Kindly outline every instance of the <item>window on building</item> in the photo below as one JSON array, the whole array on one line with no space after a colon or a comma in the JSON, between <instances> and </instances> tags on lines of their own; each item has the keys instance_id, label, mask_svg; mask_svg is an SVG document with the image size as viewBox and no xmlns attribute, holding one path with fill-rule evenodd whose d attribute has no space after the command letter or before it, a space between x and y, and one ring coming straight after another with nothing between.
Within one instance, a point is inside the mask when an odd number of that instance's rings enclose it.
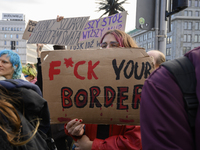
<instances>
[{"instance_id":1,"label":"window on building","mask_svg":"<svg viewBox=\"0 0 200 150\"><path fill-rule=\"evenodd\" d=\"M154 41L152 41L152 48L154 48Z\"/></svg>"},{"instance_id":2,"label":"window on building","mask_svg":"<svg viewBox=\"0 0 200 150\"><path fill-rule=\"evenodd\" d=\"M184 42L187 42L187 35L185 33L184 38Z\"/></svg>"},{"instance_id":3,"label":"window on building","mask_svg":"<svg viewBox=\"0 0 200 150\"><path fill-rule=\"evenodd\" d=\"M4 31L4 27L2 27L2 31Z\"/></svg>"},{"instance_id":4,"label":"window on building","mask_svg":"<svg viewBox=\"0 0 200 150\"><path fill-rule=\"evenodd\" d=\"M16 31L16 27L14 27L14 31Z\"/></svg>"},{"instance_id":5,"label":"window on building","mask_svg":"<svg viewBox=\"0 0 200 150\"><path fill-rule=\"evenodd\" d=\"M187 36L187 42L191 42L191 35L189 33Z\"/></svg>"},{"instance_id":6,"label":"window on building","mask_svg":"<svg viewBox=\"0 0 200 150\"><path fill-rule=\"evenodd\" d=\"M144 41L143 40L143 36L141 34L140 38L140 42Z\"/></svg>"},{"instance_id":7,"label":"window on building","mask_svg":"<svg viewBox=\"0 0 200 150\"><path fill-rule=\"evenodd\" d=\"M195 0L195 7L198 7L198 0Z\"/></svg>"},{"instance_id":8,"label":"window on building","mask_svg":"<svg viewBox=\"0 0 200 150\"><path fill-rule=\"evenodd\" d=\"M188 1L188 6L191 7L191 0Z\"/></svg>"},{"instance_id":9,"label":"window on building","mask_svg":"<svg viewBox=\"0 0 200 150\"><path fill-rule=\"evenodd\" d=\"M13 31L13 28L11 28L11 31Z\"/></svg>"},{"instance_id":10,"label":"window on building","mask_svg":"<svg viewBox=\"0 0 200 150\"><path fill-rule=\"evenodd\" d=\"M199 22L196 22L195 25L195 30L198 30L199 28Z\"/></svg>"},{"instance_id":11,"label":"window on building","mask_svg":"<svg viewBox=\"0 0 200 150\"><path fill-rule=\"evenodd\" d=\"M8 29L9 32L11 30L9 26Z\"/></svg>"},{"instance_id":12,"label":"window on building","mask_svg":"<svg viewBox=\"0 0 200 150\"><path fill-rule=\"evenodd\" d=\"M20 31L22 31L22 28L20 28Z\"/></svg>"},{"instance_id":13,"label":"window on building","mask_svg":"<svg viewBox=\"0 0 200 150\"><path fill-rule=\"evenodd\" d=\"M4 38L8 37L6 36L8 35L4 34Z\"/></svg>"},{"instance_id":14,"label":"window on building","mask_svg":"<svg viewBox=\"0 0 200 150\"><path fill-rule=\"evenodd\" d=\"M200 8L200 2L199 0L199 5L198 5Z\"/></svg>"},{"instance_id":15,"label":"window on building","mask_svg":"<svg viewBox=\"0 0 200 150\"><path fill-rule=\"evenodd\" d=\"M171 32L173 29L173 23L171 23Z\"/></svg>"},{"instance_id":16,"label":"window on building","mask_svg":"<svg viewBox=\"0 0 200 150\"><path fill-rule=\"evenodd\" d=\"M151 39L152 37L152 32L149 32L148 35L148 39Z\"/></svg>"},{"instance_id":17,"label":"window on building","mask_svg":"<svg viewBox=\"0 0 200 150\"><path fill-rule=\"evenodd\" d=\"M19 28L17 28L17 31L19 31Z\"/></svg>"},{"instance_id":18,"label":"window on building","mask_svg":"<svg viewBox=\"0 0 200 150\"><path fill-rule=\"evenodd\" d=\"M144 36L144 42L146 39L146 34L142 35Z\"/></svg>"},{"instance_id":19,"label":"window on building","mask_svg":"<svg viewBox=\"0 0 200 150\"><path fill-rule=\"evenodd\" d=\"M183 53L183 55L187 52L187 48L185 47L183 47L182 55Z\"/></svg>"},{"instance_id":20,"label":"window on building","mask_svg":"<svg viewBox=\"0 0 200 150\"><path fill-rule=\"evenodd\" d=\"M11 38L14 36L11 34L10 37Z\"/></svg>"},{"instance_id":21,"label":"window on building","mask_svg":"<svg viewBox=\"0 0 200 150\"><path fill-rule=\"evenodd\" d=\"M192 16L192 11L188 11L188 16Z\"/></svg>"},{"instance_id":22,"label":"window on building","mask_svg":"<svg viewBox=\"0 0 200 150\"><path fill-rule=\"evenodd\" d=\"M172 36L170 36L169 43L172 43Z\"/></svg>"},{"instance_id":23,"label":"window on building","mask_svg":"<svg viewBox=\"0 0 200 150\"><path fill-rule=\"evenodd\" d=\"M6 41L4 41L4 45L6 45Z\"/></svg>"},{"instance_id":24,"label":"window on building","mask_svg":"<svg viewBox=\"0 0 200 150\"><path fill-rule=\"evenodd\" d=\"M147 50L147 44L144 44L144 49Z\"/></svg>"},{"instance_id":25,"label":"window on building","mask_svg":"<svg viewBox=\"0 0 200 150\"><path fill-rule=\"evenodd\" d=\"M186 9L184 12L184 16L188 16L188 11Z\"/></svg>"},{"instance_id":26,"label":"window on building","mask_svg":"<svg viewBox=\"0 0 200 150\"><path fill-rule=\"evenodd\" d=\"M188 25L188 29L191 30L192 28L192 22L189 22Z\"/></svg>"},{"instance_id":27,"label":"window on building","mask_svg":"<svg viewBox=\"0 0 200 150\"><path fill-rule=\"evenodd\" d=\"M187 29L188 27L188 22L184 22L184 29Z\"/></svg>"},{"instance_id":28,"label":"window on building","mask_svg":"<svg viewBox=\"0 0 200 150\"><path fill-rule=\"evenodd\" d=\"M18 45L18 41L16 41L16 45Z\"/></svg>"},{"instance_id":29,"label":"window on building","mask_svg":"<svg viewBox=\"0 0 200 150\"><path fill-rule=\"evenodd\" d=\"M167 37L167 44L169 44L169 37Z\"/></svg>"},{"instance_id":30,"label":"window on building","mask_svg":"<svg viewBox=\"0 0 200 150\"><path fill-rule=\"evenodd\" d=\"M171 48L167 48L166 51L166 56L171 56Z\"/></svg>"},{"instance_id":31,"label":"window on building","mask_svg":"<svg viewBox=\"0 0 200 150\"><path fill-rule=\"evenodd\" d=\"M198 42L198 35L195 35L194 38L194 42Z\"/></svg>"},{"instance_id":32,"label":"window on building","mask_svg":"<svg viewBox=\"0 0 200 150\"><path fill-rule=\"evenodd\" d=\"M16 36L17 40L19 37L17 33Z\"/></svg>"},{"instance_id":33,"label":"window on building","mask_svg":"<svg viewBox=\"0 0 200 150\"><path fill-rule=\"evenodd\" d=\"M198 17L199 15L199 11L195 11L195 16Z\"/></svg>"},{"instance_id":34,"label":"window on building","mask_svg":"<svg viewBox=\"0 0 200 150\"><path fill-rule=\"evenodd\" d=\"M5 31L7 31L7 27L5 27Z\"/></svg>"}]
</instances>

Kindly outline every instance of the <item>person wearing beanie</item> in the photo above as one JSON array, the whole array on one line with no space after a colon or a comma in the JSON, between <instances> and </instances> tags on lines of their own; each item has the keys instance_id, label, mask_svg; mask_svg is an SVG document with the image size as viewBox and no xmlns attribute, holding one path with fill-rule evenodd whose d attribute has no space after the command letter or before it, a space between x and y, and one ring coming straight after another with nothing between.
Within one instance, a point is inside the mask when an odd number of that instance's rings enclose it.
<instances>
[{"instance_id":1,"label":"person wearing beanie","mask_svg":"<svg viewBox=\"0 0 200 150\"><path fill-rule=\"evenodd\" d=\"M30 63L26 64L26 65L22 67L22 74L23 72L25 79L26 77L26 80L34 84L35 84L35 83L37 80L36 75L37 77L37 71L34 65L35 64L28 64Z\"/></svg>"}]
</instances>

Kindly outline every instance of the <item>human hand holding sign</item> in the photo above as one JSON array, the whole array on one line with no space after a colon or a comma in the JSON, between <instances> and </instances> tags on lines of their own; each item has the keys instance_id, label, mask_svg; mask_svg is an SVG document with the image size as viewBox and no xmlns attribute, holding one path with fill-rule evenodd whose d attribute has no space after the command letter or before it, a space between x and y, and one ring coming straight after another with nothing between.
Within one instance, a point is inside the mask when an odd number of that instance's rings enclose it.
<instances>
[{"instance_id":1,"label":"human hand holding sign","mask_svg":"<svg viewBox=\"0 0 200 150\"><path fill-rule=\"evenodd\" d=\"M89 136L83 135L80 139L76 140L78 141L74 143L76 147L75 146L75 150L91 150L93 142L94 141L89 141L91 140L87 137Z\"/></svg>"},{"instance_id":2,"label":"human hand holding sign","mask_svg":"<svg viewBox=\"0 0 200 150\"><path fill-rule=\"evenodd\" d=\"M57 15L57 22L61 21L64 17L65 16L61 16Z\"/></svg>"},{"instance_id":3,"label":"human hand holding sign","mask_svg":"<svg viewBox=\"0 0 200 150\"><path fill-rule=\"evenodd\" d=\"M73 136L82 136L84 132L84 125L86 124L82 124L82 119L74 119L69 122L67 124L66 128L69 134L71 134Z\"/></svg>"},{"instance_id":4,"label":"human hand holding sign","mask_svg":"<svg viewBox=\"0 0 200 150\"><path fill-rule=\"evenodd\" d=\"M43 44L36 44L37 48L36 50L37 52L37 56L39 59L41 55L41 51L43 47Z\"/></svg>"}]
</instances>

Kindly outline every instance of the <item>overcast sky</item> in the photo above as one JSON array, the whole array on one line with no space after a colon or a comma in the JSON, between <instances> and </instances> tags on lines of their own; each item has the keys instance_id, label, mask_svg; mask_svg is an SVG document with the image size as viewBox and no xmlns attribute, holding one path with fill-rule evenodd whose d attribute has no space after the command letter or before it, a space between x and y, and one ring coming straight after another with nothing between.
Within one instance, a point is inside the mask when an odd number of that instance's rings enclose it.
<instances>
[{"instance_id":1,"label":"overcast sky","mask_svg":"<svg viewBox=\"0 0 200 150\"><path fill-rule=\"evenodd\" d=\"M97 12L99 4L95 3L100 1L98 0L0 0L0 19L2 19L2 13L15 13L24 14L26 19L26 23L30 19L36 21L52 19L56 19L56 16L59 15L66 17L64 18L79 17L90 16L90 20L99 18L105 11L103 11ZM128 12L125 31L127 32L132 30L135 29L135 24L136 0L127 0L127 3L122 5L127 11Z\"/></svg>"}]
</instances>

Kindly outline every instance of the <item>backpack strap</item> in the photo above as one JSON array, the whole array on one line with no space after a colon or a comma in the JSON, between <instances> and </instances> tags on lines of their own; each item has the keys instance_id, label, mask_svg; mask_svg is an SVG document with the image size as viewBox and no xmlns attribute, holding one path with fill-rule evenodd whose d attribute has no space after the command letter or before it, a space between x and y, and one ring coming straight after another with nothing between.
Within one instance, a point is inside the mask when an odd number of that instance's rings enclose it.
<instances>
[{"instance_id":1,"label":"backpack strap","mask_svg":"<svg viewBox=\"0 0 200 150\"><path fill-rule=\"evenodd\" d=\"M185 109L188 115L189 123L193 133L194 129L196 116L197 112L198 104L198 100L196 94L196 77L194 65L192 63L186 56L180 58L165 62L162 64L161 65L165 67L175 78L177 83L181 90L182 91L185 104Z\"/></svg>"}]
</instances>

